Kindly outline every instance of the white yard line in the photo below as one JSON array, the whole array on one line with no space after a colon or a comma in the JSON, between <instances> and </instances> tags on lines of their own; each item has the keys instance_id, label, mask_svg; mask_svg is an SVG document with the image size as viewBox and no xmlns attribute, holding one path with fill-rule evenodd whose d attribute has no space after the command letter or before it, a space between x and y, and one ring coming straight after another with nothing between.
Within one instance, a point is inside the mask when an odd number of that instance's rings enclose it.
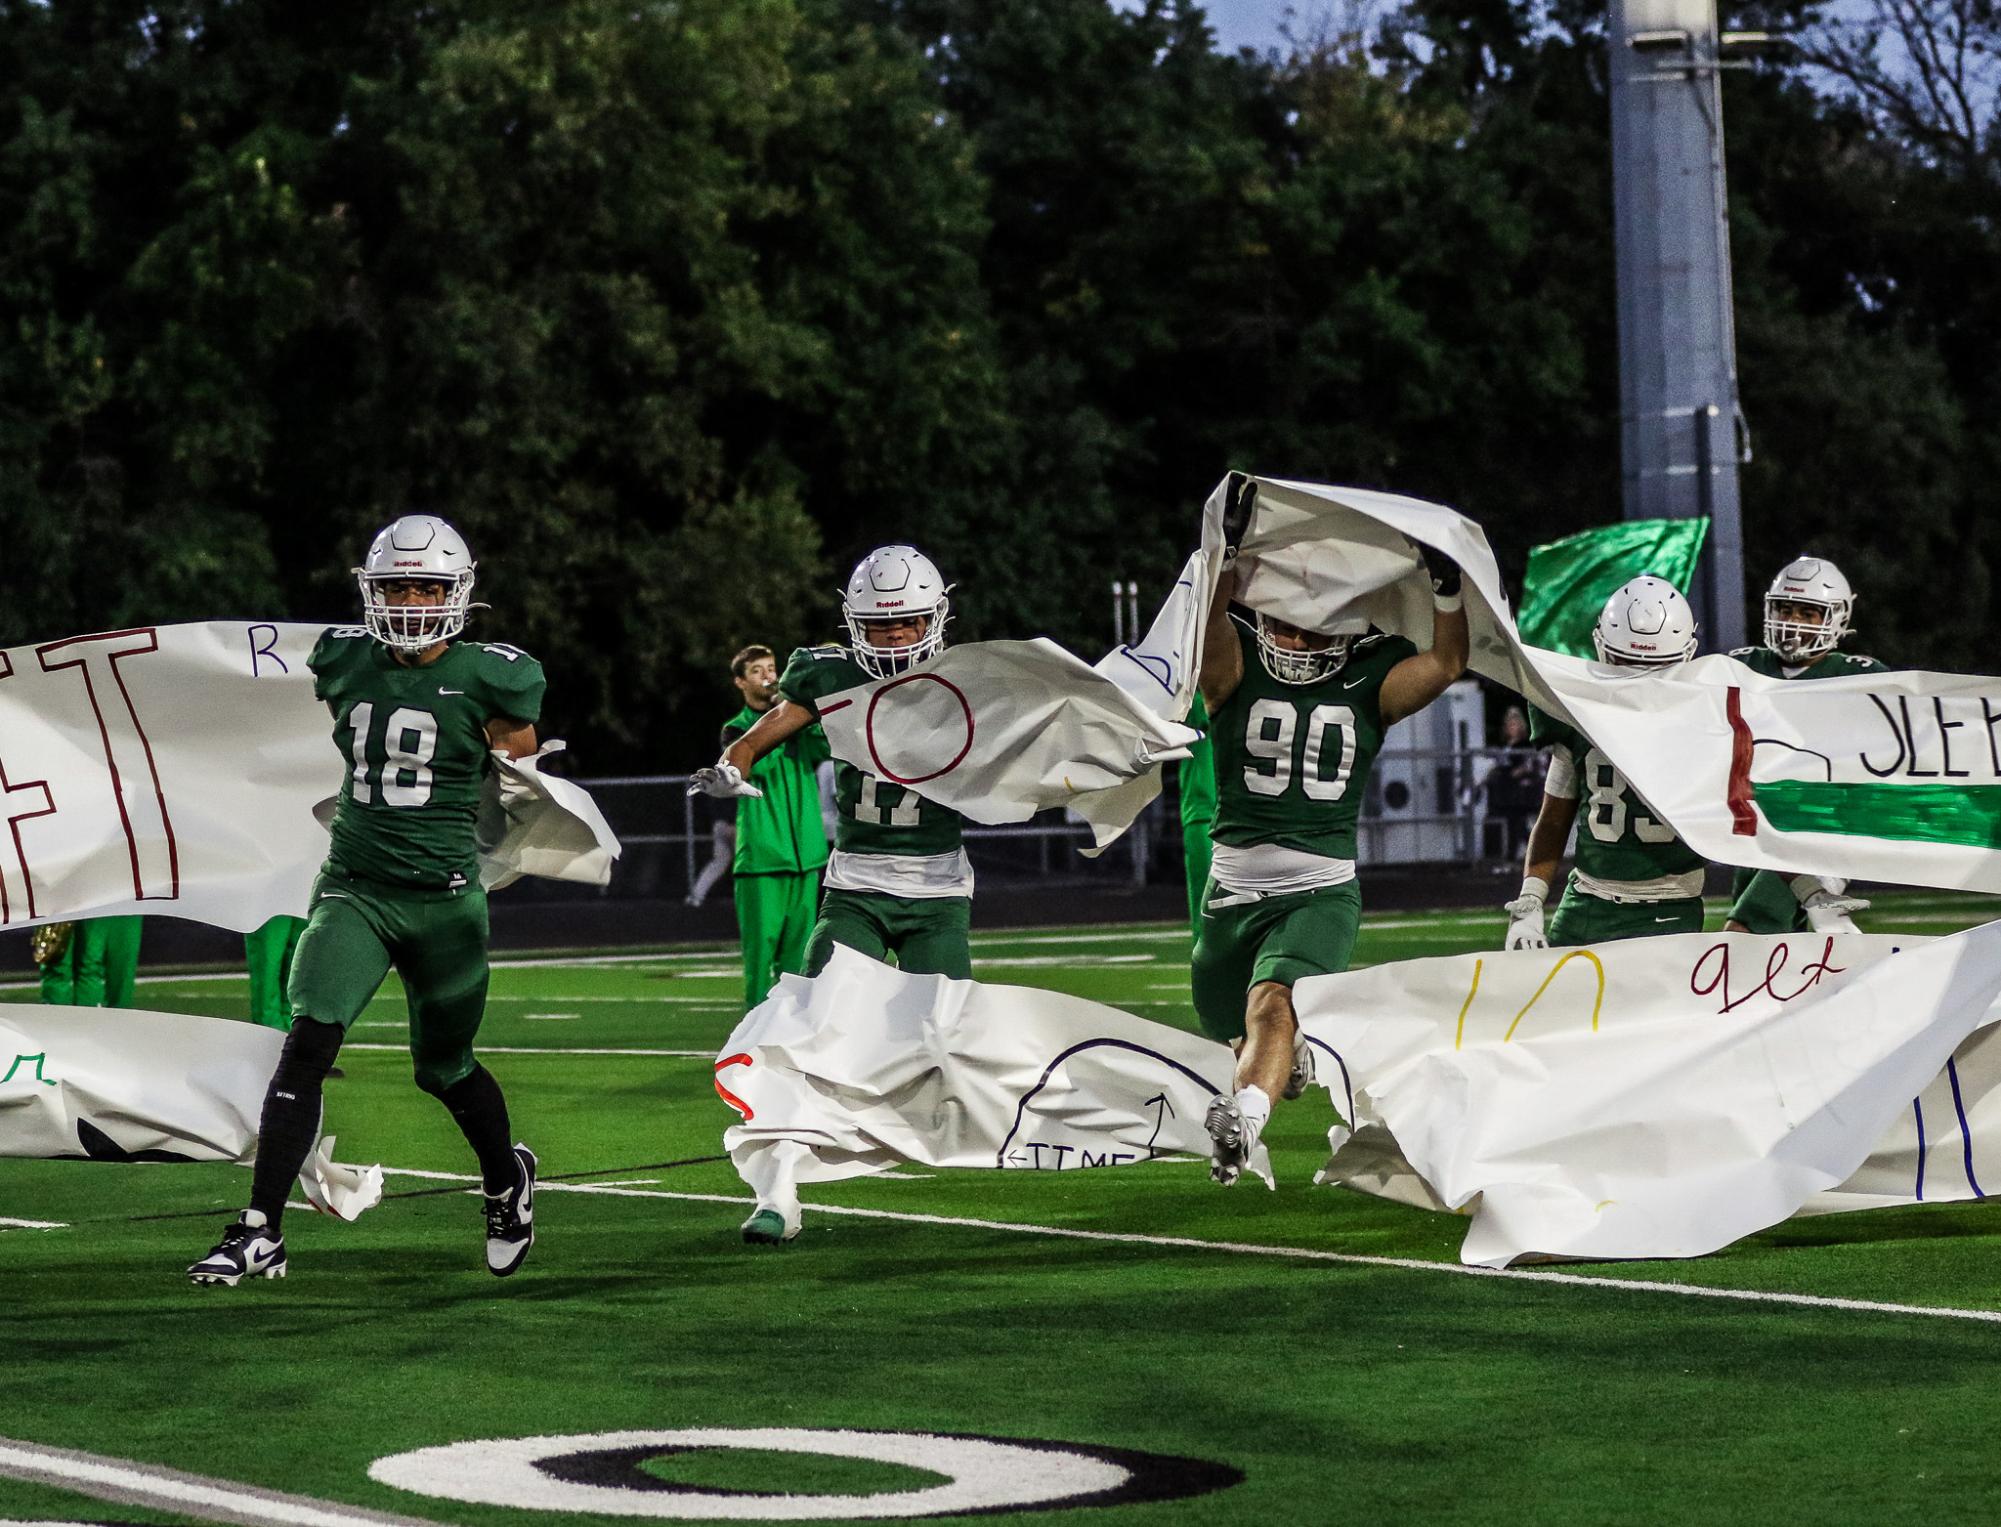
<instances>
[{"instance_id":1,"label":"white yard line","mask_svg":"<svg viewBox=\"0 0 2001 1527\"><path fill-rule=\"evenodd\" d=\"M1123 1245L1139 1245L1564 1286L1854 1312L1953 1319L2001 1325L2001 1310L1969 1309L1675 1283L1656 1280L1614 1278L1532 1269L1497 1269L1416 1259L1381 1257L1304 1248L1103 1231L813 1203L806 1206L807 1213L875 1219ZM750 1197L573 1183L548 1183L549 1190L622 1197L739 1205L755 1203ZM466 1175L384 1167L385 1175L477 1182Z\"/></svg>"},{"instance_id":2,"label":"white yard line","mask_svg":"<svg viewBox=\"0 0 2001 1527\"><path fill-rule=\"evenodd\" d=\"M67 1222L49 1222L20 1218L0 1217L0 1229L21 1229L48 1230L70 1228Z\"/></svg>"},{"instance_id":3,"label":"white yard line","mask_svg":"<svg viewBox=\"0 0 2001 1527\"><path fill-rule=\"evenodd\" d=\"M105 1456L0 1438L0 1477L51 1486L108 1502L247 1527L435 1527L435 1522L384 1513Z\"/></svg>"}]
</instances>

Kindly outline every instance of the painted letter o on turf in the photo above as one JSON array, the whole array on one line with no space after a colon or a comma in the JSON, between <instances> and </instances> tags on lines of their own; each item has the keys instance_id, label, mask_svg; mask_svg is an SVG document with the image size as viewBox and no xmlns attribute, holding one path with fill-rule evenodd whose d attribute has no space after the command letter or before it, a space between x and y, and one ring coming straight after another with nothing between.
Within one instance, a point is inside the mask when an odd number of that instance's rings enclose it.
<instances>
[{"instance_id":1,"label":"painted letter o on turf","mask_svg":"<svg viewBox=\"0 0 2001 1527\"><path fill-rule=\"evenodd\" d=\"M476 1504L654 1519L711 1521L884 1520L970 1512L987 1513L1176 1498L1223 1488L1242 1479L1235 1469L1193 1460L1060 1444L917 1433L789 1428L695 1428L476 1441L419 1450L380 1459L368 1471L380 1483L430 1497ZM870 1494L756 1494L677 1485L641 1472L637 1465L650 1457L714 1448L826 1455L905 1466L944 1477L938 1485Z\"/></svg>"}]
</instances>

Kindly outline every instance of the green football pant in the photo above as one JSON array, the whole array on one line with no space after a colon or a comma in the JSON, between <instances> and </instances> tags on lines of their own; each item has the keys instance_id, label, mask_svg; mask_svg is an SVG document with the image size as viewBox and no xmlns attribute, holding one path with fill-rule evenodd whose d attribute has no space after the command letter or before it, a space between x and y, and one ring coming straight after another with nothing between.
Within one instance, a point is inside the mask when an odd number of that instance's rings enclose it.
<instances>
[{"instance_id":1,"label":"green football pant","mask_svg":"<svg viewBox=\"0 0 2001 1527\"><path fill-rule=\"evenodd\" d=\"M875 893L827 889L807 948L806 975L815 976L826 966L837 943L884 962L894 955L898 968L910 974L939 974L958 980L970 979L970 897L901 898Z\"/></svg>"},{"instance_id":2,"label":"green football pant","mask_svg":"<svg viewBox=\"0 0 2001 1527\"><path fill-rule=\"evenodd\" d=\"M292 1016L287 997L287 979L299 939L307 924L306 919L282 914L272 918L256 930L244 936L250 992L250 1016L255 1023L289 1032Z\"/></svg>"},{"instance_id":3,"label":"green football pant","mask_svg":"<svg viewBox=\"0 0 2001 1527\"><path fill-rule=\"evenodd\" d=\"M51 1004L129 1008L134 999L143 920L137 914L78 921L63 956L40 969L40 1001Z\"/></svg>"},{"instance_id":4,"label":"green football pant","mask_svg":"<svg viewBox=\"0 0 2001 1527\"><path fill-rule=\"evenodd\" d=\"M1345 972L1351 958L1362 914L1358 882L1241 902L1211 879L1207 884L1191 969L1194 1008L1203 1029L1212 1038L1226 1041L1244 1037L1247 993L1254 985L1271 980L1289 988L1305 976Z\"/></svg>"},{"instance_id":5,"label":"green football pant","mask_svg":"<svg viewBox=\"0 0 2001 1527\"><path fill-rule=\"evenodd\" d=\"M1616 903L1578 892L1574 880L1566 889L1547 929L1552 947L1567 947L1645 937L1702 931L1705 910L1700 896L1652 903Z\"/></svg>"},{"instance_id":6,"label":"green football pant","mask_svg":"<svg viewBox=\"0 0 2001 1527\"><path fill-rule=\"evenodd\" d=\"M1197 825L1184 824L1183 834L1186 884L1191 928L1199 938L1202 926L1202 906L1212 858L1212 842L1210 826L1207 822Z\"/></svg>"},{"instance_id":7,"label":"green football pant","mask_svg":"<svg viewBox=\"0 0 2001 1527\"><path fill-rule=\"evenodd\" d=\"M349 1028L372 999L392 965L405 985L410 1027L410 1045L418 1086L438 1093L464 1079L476 1066L471 1046L482 1019L488 983L488 919L485 892L473 887L450 893L405 891L323 873L314 884L308 921L295 952L289 983L290 1014Z\"/></svg>"},{"instance_id":8,"label":"green football pant","mask_svg":"<svg viewBox=\"0 0 2001 1527\"><path fill-rule=\"evenodd\" d=\"M808 942L815 924L821 877L817 872L740 874L734 878L734 896L740 935L746 1012L763 1001L780 974L805 972Z\"/></svg>"},{"instance_id":9,"label":"green football pant","mask_svg":"<svg viewBox=\"0 0 2001 1527\"><path fill-rule=\"evenodd\" d=\"M1751 933L1772 934L1805 931L1808 926L1806 914L1791 886L1789 877L1769 870L1755 871L1740 868L1733 874L1731 919L1741 922Z\"/></svg>"}]
</instances>

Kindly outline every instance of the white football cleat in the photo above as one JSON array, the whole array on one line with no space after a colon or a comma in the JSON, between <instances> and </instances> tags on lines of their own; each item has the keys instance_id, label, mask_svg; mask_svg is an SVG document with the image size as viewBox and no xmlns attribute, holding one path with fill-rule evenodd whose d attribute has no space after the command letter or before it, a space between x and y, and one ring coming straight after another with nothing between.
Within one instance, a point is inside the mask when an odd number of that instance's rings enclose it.
<instances>
[{"instance_id":1,"label":"white football cleat","mask_svg":"<svg viewBox=\"0 0 2001 1527\"><path fill-rule=\"evenodd\" d=\"M1250 1156L1251 1138L1238 1101L1234 1097L1218 1094L1212 1101L1205 1116L1205 1127L1212 1141L1211 1179L1224 1187L1236 1183Z\"/></svg>"},{"instance_id":2,"label":"white football cleat","mask_svg":"<svg viewBox=\"0 0 2001 1527\"><path fill-rule=\"evenodd\" d=\"M246 1278L284 1278L287 1268L287 1256L281 1236L266 1229L261 1213L255 1226L248 1222L251 1211L246 1212L228 1227L216 1247L205 1257L186 1269L190 1281L197 1285L235 1286Z\"/></svg>"},{"instance_id":3,"label":"white football cleat","mask_svg":"<svg viewBox=\"0 0 2001 1527\"><path fill-rule=\"evenodd\" d=\"M521 1178L515 1187L500 1195L484 1195L487 1267L495 1276L506 1277L518 1270L534 1243L533 1202L538 1163L535 1154L524 1145L517 1143L512 1149Z\"/></svg>"},{"instance_id":4,"label":"white football cleat","mask_svg":"<svg viewBox=\"0 0 2001 1527\"><path fill-rule=\"evenodd\" d=\"M1281 1095L1282 1100L1297 1100L1316 1080L1316 1060L1310 1043L1302 1030L1296 1028L1291 1070Z\"/></svg>"}]
</instances>

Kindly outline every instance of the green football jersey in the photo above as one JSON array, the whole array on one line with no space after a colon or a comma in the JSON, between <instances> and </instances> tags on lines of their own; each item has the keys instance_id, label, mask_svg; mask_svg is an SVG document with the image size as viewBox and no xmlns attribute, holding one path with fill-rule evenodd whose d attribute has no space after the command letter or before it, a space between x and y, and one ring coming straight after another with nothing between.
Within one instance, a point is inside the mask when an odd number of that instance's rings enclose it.
<instances>
[{"instance_id":1,"label":"green football jersey","mask_svg":"<svg viewBox=\"0 0 2001 1527\"><path fill-rule=\"evenodd\" d=\"M843 760L836 759L835 792L838 815L835 847L845 853L928 857L955 852L962 846L962 817L957 812L928 799L912 789L886 782ZM778 684L783 698L819 713L819 702L825 697L872 681L875 676L863 669L846 647L831 645L797 649L790 657Z\"/></svg>"},{"instance_id":2,"label":"green football jersey","mask_svg":"<svg viewBox=\"0 0 2001 1527\"><path fill-rule=\"evenodd\" d=\"M1536 746L1561 748L1568 754L1575 769L1580 800L1574 863L1581 873L1603 881L1645 881L1702 868L1706 862L1665 824L1652 817L1650 807L1609 759L1574 728L1530 706L1531 740Z\"/></svg>"},{"instance_id":3,"label":"green football jersey","mask_svg":"<svg viewBox=\"0 0 2001 1527\"><path fill-rule=\"evenodd\" d=\"M1777 678L1812 680L1847 676L1853 674L1890 672L1888 665L1872 657L1835 651L1827 653L1795 674L1787 675L1787 665L1779 654L1768 647L1752 646L1733 650L1729 655L1761 675Z\"/></svg>"},{"instance_id":4,"label":"green football jersey","mask_svg":"<svg viewBox=\"0 0 2001 1527\"><path fill-rule=\"evenodd\" d=\"M495 716L531 724L539 719L546 680L538 661L505 644L456 640L428 666L405 666L362 627L335 627L322 634L309 660L317 697L327 702L335 717L334 740L347 766L332 826L331 868L381 884L427 889L452 888L477 881L475 825L484 779L493 766L485 726Z\"/></svg>"},{"instance_id":5,"label":"green football jersey","mask_svg":"<svg viewBox=\"0 0 2001 1527\"><path fill-rule=\"evenodd\" d=\"M1357 820L1366 782L1387 730L1381 711L1381 687L1392 667L1418 650L1408 639L1376 632L1355 642L1345 664L1331 675L1307 686L1282 682L1265 669L1251 630L1240 621L1233 623L1243 654L1243 675L1234 692L1209 718L1218 803L1211 838L1231 848L1271 844L1331 858L1354 860L1357 850Z\"/></svg>"},{"instance_id":6,"label":"green football jersey","mask_svg":"<svg viewBox=\"0 0 2001 1527\"><path fill-rule=\"evenodd\" d=\"M738 875L811 872L827 863L828 851L815 769L830 756L823 730L815 724L797 733L759 759L749 772L749 780L763 791L763 796L733 799L736 833L733 872ZM761 713L746 705L721 728L721 745L725 750L759 721Z\"/></svg>"}]
</instances>

